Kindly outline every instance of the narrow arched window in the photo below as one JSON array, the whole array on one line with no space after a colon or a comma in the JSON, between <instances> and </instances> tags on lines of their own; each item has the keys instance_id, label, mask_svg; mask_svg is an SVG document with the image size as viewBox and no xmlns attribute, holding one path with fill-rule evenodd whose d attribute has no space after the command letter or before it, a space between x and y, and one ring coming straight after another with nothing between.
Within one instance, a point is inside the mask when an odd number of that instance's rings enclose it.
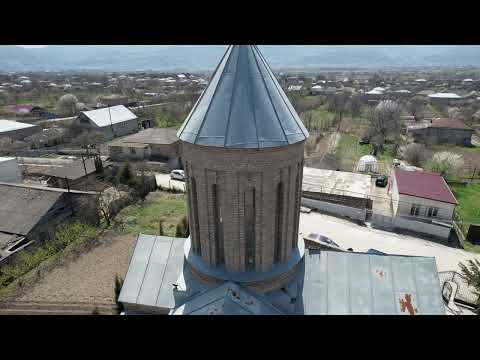
<instances>
[{"instance_id":1,"label":"narrow arched window","mask_svg":"<svg viewBox=\"0 0 480 360\"><path fill-rule=\"evenodd\" d=\"M274 261L278 263L281 259L281 240L282 234L281 230L282 226L283 206L283 183L279 182L277 185L276 198L275 221L275 235L274 242L275 240L274 252Z\"/></svg>"},{"instance_id":2,"label":"narrow arched window","mask_svg":"<svg viewBox=\"0 0 480 360\"><path fill-rule=\"evenodd\" d=\"M199 232L198 206L197 193L196 180L192 176L191 181L191 194L192 198L191 200L192 208L192 212L194 228L194 233L192 237L191 236L192 242L192 249L195 254L201 255L200 230Z\"/></svg>"}]
</instances>

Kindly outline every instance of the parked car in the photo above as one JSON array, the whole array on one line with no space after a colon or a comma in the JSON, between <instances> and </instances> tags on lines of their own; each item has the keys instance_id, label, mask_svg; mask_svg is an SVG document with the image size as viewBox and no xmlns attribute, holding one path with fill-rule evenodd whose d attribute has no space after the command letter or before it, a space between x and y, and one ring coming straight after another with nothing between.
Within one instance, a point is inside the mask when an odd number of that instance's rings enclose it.
<instances>
[{"instance_id":1,"label":"parked car","mask_svg":"<svg viewBox=\"0 0 480 360\"><path fill-rule=\"evenodd\" d=\"M321 242L326 244L330 246L333 246L339 248L340 246L332 240L329 238L320 234L314 233L310 233L309 235L305 237L307 239L313 241Z\"/></svg>"},{"instance_id":2,"label":"parked car","mask_svg":"<svg viewBox=\"0 0 480 360\"><path fill-rule=\"evenodd\" d=\"M185 181L185 179L184 170L172 170L170 174L170 178L176 180Z\"/></svg>"},{"instance_id":3,"label":"parked car","mask_svg":"<svg viewBox=\"0 0 480 360\"><path fill-rule=\"evenodd\" d=\"M388 183L388 177L383 175L378 177L377 176L376 182L376 186L381 187L386 187Z\"/></svg>"},{"instance_id":4,"label":"parked car","mask_svg":"<svg viewBox=\"0 0 480 360\"><path fill-rule=\"evenodd\" d=\"M359 142L360 145L363 145L370 144L370 141L368 137L362 137Z\"/></svg>"}]
</instances>

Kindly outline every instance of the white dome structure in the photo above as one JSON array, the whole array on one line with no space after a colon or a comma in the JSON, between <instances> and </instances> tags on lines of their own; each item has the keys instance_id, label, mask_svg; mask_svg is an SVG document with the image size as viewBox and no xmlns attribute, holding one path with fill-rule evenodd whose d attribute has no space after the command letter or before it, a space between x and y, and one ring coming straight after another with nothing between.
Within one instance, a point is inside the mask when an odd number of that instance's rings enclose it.
<instances>
[{"instance_id":1,"label":"white dome structure","mask_svg":"<svg viewBox=\"0 0 480 360\"><path fill-rule=\"evenodd\" d=\"M377 173L378 171L378 162L375 156L371 155L363 155L359 160L356 169L357 172L370 172Z\"/></svg>"}]
</instances>

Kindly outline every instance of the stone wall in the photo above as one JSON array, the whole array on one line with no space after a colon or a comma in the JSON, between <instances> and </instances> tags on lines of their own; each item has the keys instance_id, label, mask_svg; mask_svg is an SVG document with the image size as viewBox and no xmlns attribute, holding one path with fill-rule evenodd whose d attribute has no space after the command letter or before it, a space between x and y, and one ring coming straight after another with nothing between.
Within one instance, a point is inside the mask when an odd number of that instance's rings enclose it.
<instances>
[{"instance_id":1,"label":"stone wall","mask_svg":"<svg viewBox=\"0 0 480 360\"><path fill-rule=\"evenodd\" d=\"M182 156L187 179L186 183L189 208L190 229L192 240L192 251L197 254L210 266L224 265L228 272L240 272L249 271L266 272L271 270L275 263L283 263L288 259L297 245L299 214L303 165L303 142L284 147L258 150L250 149L229 149L199 146L183 142Z\"/></svg>"}]
</instances>

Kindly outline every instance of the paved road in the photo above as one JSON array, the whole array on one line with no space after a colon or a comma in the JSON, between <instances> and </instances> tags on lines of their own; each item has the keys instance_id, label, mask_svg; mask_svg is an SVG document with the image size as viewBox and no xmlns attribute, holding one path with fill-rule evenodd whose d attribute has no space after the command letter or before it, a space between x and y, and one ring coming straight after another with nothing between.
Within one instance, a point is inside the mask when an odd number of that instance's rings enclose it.
<instances>
[{"instance_id":1,"label":"paved road","mask_svg":"<svg viewBox=\"0 0 480 360\"><path fill-rule=\"evenodd\" d=\"M181 181L175 180L170 179L170 175L168 174L155 174L157 185L158 186L160 186L168 188L180 190L184 192L185 192L185 182Z\"/></svg>"},{"instance_id":2,"label":"paved road","mask_svg":"<svg viewBox=\"0 0 480 360\"><path fill-rule=\"evenodd\" d=\"M306 235L311 232L320 233L332 239L343 248L347 249L351 247L355 251L366 251L372 248L391 254L425 256L435 257L437 263L438 271L459 271L458 263L477 257L480 261L480 255L467 252L461 249L456 249L429 241L411 236L384 231L361 226L342 219L322 214L312 212L308 214L300 213L300 232Z\"/></svg>"}]
</instances>

